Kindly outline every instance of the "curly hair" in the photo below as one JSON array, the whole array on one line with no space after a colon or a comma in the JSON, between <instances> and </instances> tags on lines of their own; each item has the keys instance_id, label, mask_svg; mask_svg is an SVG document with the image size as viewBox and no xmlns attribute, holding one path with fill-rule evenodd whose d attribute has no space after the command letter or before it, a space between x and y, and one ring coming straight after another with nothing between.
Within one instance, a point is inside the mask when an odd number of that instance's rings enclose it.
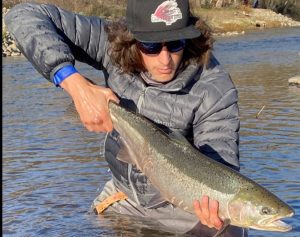
<instances>
[{"instance_id":1,"label":"curly hair","mask_svg":"<svg viewBox=\"0 0 300 237\"><path fill-rule=\"evenodd\" d=\"M113 64L119 67L123 73L127 73L132 74L141 72L146 70L144 66L141 54L136 44L137 42L136 40L126 27L126 23L124 18L123 18L116 22L111 22L107 24L105 29L108 33L108 39L110 43L110 47L108 52ZM192 39L187 39L180 68L183 68L192 63L201 65L206 67L208 65L213 47L213 43L212 32L208 25L204 21L199 18L190 15L190 20L201 33L199 37Z\"/></svg>"}]
</instances>

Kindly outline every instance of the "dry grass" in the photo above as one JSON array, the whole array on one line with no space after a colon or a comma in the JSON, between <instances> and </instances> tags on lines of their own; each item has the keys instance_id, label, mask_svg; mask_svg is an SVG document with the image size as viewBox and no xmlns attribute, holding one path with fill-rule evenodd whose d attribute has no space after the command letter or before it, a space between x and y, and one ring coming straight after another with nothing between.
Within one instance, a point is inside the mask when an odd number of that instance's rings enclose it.
<instances>
[{"instance_id":1,"label":"dry grass","mask_svg":"<svg viewBox=\"0 0 300 237\"><path fill-rule=\"evenodd\" d=\"M126 0L35 0L31 1L25 0L4 0L2 6L9 8L19 3L28 2L43 3L52 4L60 7L67 10L85 15L92 16L101 16L107 18L117 18L121 16L124 16L126 7Z\"/></svg>"},{"instance_id":2,"label":"dry grass","mask_svg":"<svg viewBox=\"0 0 300 237\"><path fill-rule=\"evenodd\" d=\"M271 10L255 9L238 3L235 7L232 4L225 8L211 8L211 5L216 4L216 0L190 0L192 11L194 15L199 16L208 23L215 33L221 33L233 31L242 31L255 29L257 27L278 27L282 26L282 20L274 18L267 12ZM73 12L76 12L85 15L94 16L98 16L106 18L115 19L125 15L126 4L127 0L32 0L37 3L50 3ZM28 2L31 0L4 0L2 5L9 8L20 2ZM225 0L228 2L236 2L233 0ZM204 5L201 3L209 3L210 5Z\"/></svg>"},{"instance_id":3,"label":"dry grass","mask_svg":"<svg viewBox=\"0 0 300 237\"><path fill-rule=\"evenodd\" d=\"M53 4L60 7L74 12L81 13L87 15L105 16L114 17L119 17L124 15L127 2L127 0L4 0L2 4L3 8L4 7L10 8L18 3L27 2L46 3ZM216 5L217 0L189 0L191 7L196 8L202 8L211 9ZM225 0L227 8L237 1L235 0ZM241 2L243 0L238 0L237 2Z\"/></svg>"},{"instance_id":4,"label":"dry grass","mask_svg":"<svg viewBox=\"0 0 300 237\"><path fill-rule=\"evenodd\" d=\"M215 33L220 33L231 32L235 31L239 32L256 29L257 27L264 28L274 28L296 24L298 25L299 23L292 22L292 20L284 17L281 15L277 14L270 10L266 9L254 9L248 6L241 5L234 8L217 8L209 9L199 8L193 11L195 15L199 16L208 23Z\"/></svg>"}]
</instances>

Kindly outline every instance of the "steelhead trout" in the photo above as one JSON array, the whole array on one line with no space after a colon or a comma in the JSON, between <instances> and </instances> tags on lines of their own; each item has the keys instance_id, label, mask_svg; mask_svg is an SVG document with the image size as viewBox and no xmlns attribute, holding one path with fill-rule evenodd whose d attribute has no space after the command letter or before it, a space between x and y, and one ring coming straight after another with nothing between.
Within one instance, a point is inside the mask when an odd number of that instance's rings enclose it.
<instances>
[{"instance_id":1,"label":"steelhead trout","mask_svg":"<svg viewBox=\"0 0 300 237\"><path fill-rule=\"evenodd\" d=\"M281 221L280 219L293 216L294 212L292 208L269 191L257 183L234 170L202 154L187 141L173 139L163 132L147 119L137 114L131 112L110 101L109 106L110 113L114 128L120 135L123 146L130 158L124 161L136 165L148 178L166 200L190 213L194 213L193 200L199 200L204 194L219 202L219 216L226 222L236 226L261 230L282 232L291 230L291 226Z\"/></svg>"}]
</instances>

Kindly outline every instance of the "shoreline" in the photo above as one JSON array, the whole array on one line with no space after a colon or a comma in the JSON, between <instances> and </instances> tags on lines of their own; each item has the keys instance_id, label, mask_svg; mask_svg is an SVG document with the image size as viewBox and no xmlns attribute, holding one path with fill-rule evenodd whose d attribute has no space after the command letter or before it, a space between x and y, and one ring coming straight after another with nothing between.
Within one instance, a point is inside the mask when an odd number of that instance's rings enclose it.
<instances>
[{"instance_id":1,"label":"shoreline","mask_svg":"<svg viewBox=\"0 0 300 237\"><path fill-rule=\"evenodd\" d=\"M251 31L275 28L290 27L300 27L300 21L297 21L290 18L281 14L278 14L268 9L263 9L253 8L245 6L241 6L237 8L214 8L210 9L198 8L197 10L193 9L193 14L202 18L209 26L212 29L214 37L229 37L239 35ZM10 9L2 8L2 57L11 56L20 56L22 55L15 43L10 34L6 29L4 22L3 17Z\"/></svg>"},{"instance_id":2,"label":"shoreline","mask_svg":"<svg viewBox=\"0 0 300 237\"><path fill-rule=\"evenodd\" d=\"M241 6L237 8L220 8L206 9L200 8L194 13L204 19L211 28L216 36L232 36L241 34L245 34L247 32L252 32L258 30L271 29L273 28L300 27L300 22L288 17L281 14L278 14L269 9L265 9L253 8L245 6Z\"/></svg>"}]
</instances>

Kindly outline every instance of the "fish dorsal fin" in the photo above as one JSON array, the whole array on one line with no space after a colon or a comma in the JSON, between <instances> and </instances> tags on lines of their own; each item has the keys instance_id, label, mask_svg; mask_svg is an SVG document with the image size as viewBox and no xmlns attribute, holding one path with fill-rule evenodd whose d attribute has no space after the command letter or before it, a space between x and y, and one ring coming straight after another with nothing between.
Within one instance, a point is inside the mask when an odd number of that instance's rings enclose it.
<instances>
[{"instance_id":1,"label":"fish dorsal fin","mask_svg":"<svg viewBox=\"0 0 300 237\"><path fill-rule=\"evenodd\" d=\"M168 133L165 132L168 137L175 142L180 145L183 146L187 147L192 146L190 142L188 141L186 137L181 134L180 132L176 131L171 131Z\"/></svg>"},{"instance_id":2,"label":"fish dorsal fin","mask_svg":"<svg viewBox=\"0 0 300 237\"><path fill-rule=\"evenodd\" d=\"M229 219L225 219L223 222L223 227L219 230L218 231L213 237L218 237L222 235L223 232L224 234L224 231L228 228L230 224L230 220Z\"/></svg>"}]
</instances>

